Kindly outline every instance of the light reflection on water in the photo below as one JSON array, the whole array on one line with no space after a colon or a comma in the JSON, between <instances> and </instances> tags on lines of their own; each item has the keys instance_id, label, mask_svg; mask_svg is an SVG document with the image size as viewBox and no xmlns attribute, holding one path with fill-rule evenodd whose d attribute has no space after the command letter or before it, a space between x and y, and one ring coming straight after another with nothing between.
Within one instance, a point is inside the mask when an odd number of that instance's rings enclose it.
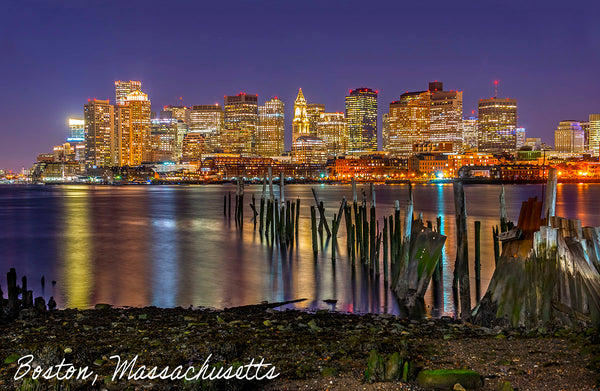
<instances>
[{"instance_id":1,"label":"light reflection on water","mask_svg":"<svg viewBox=\"0 0 600 391\"><path fill-rule=\"evenodd\" d=\"M244 229L239 231L234 221L223 217L223 195L236 190L231 184L210 186L154 186L92 187L80 186L0 187L0 271L15 267L19 275L26 274L35 295L41 294L40 276L46 276L45 297L54 296L59 307L89 307L100 302L123 306L195 306L224 307L307 298L298 308L327 308L351 312L398 312L397 303L382 278L371 278L359 264L353 269L346 254L345 223L340 227L336 262L331 261L331 243L324 239L316 261L312 254L309 207L314 203L309 185L286 185L286 198L294 201L298 196L302 203L298 243L284 250L254 231L249 204L253 193L259 199L262 186L246 186ZM456 247L452 184L414 185L415 211L434 224L437 216L442 216L442 233L448 236L443 255L443 291L437 300L429 289L426 300L433 315L452 315L454 310L451 288ZM500 186L490 185L465 186L468 212L469 255L471 259L472 300L475 300L474 264L474 221L481 221L482 291L486 289L493 272L492 227L498 223ZM600 225L600 207L594 196L600 185L590 184L558 184L557 215L583 219L584 225ZM409 188L405 185L376 186L378 217L383 228L383 217L393 213L394 200L398 199L402 208L406 203ZM506 200L509 217L516 221L521 203L529 197L542 196L542 185L506 185ZM330 221L337 212L342 196L351 199L351 187L313 185L324 202ZM323 303L326 298L339 300L335 305ZM55 288L50 285L51 279L57 281Z\"/></svg>"}]
</instances>

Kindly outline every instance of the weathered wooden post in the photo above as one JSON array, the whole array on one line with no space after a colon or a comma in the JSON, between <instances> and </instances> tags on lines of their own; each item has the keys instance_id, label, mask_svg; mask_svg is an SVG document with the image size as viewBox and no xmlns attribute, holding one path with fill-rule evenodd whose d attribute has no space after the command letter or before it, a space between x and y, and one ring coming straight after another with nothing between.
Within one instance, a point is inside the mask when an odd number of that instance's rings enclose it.
<instances>
[{"instance_id":1,"label":"weathered wooden post","mask_svg":"<svg viewBox=\"0 0 600 391\"><path fill-rule=\"evenodd\" d=\"M474 224L475 232L475 266L476 288L476 296L478 302L481 297L481 271L480 248L480 234L481 222L476 220Z\"/></svg>"},{"instance_id":2,"label":"weathered wooden post","mask_svg":"<svg viewBox=\"0 0 600 391\"><path fill-rule=\"evenodd\" d=\"M317 233L316 218L316 214L315 207L311 205L311 223L312 241L313 253L315 257L317 256L318 252Z\"/></svg>"},{"instance_id":3,"label":"weathered wooden post","mask_svg":"<svg viewBox=\"0 0 600 391\"><path fill-rule=\"evenodd\" d=\"M432 277L433 286L436 293L440 287L441 289L441 279L443 271L443 256L440 256L436 269ZM442 235L442 220L440 215L436 219L436 232Z\"/></svg>"},{"instance_id":4,"label":"weathered wooden post","mask_svg":"<svg viewBox=\"0 0 600 391\"><path fill-rule=\"evenodd\" d=\"M550 225L550 218L555 216L555 208L557 192L557 168L550 168L548 175L547 185L545 197L544 208L544 216L546 219L546 225Z\"/></svg>"},{"instance_id":5,"label":"weathered wooden post","mask_svg":"<svg viewBox=\"0 0 600 391\"><path fill-rule=\"evenodd\" d=\"M332 240L332 261L336 261L336 256L337 236L337 217L334 213L334 217L332 221L332 227L333 231Z\"/></svg>"},{"instance_id":6,"label":"weathered wooden post","mask_svg":"<svg viewBox=\"0 0 600 391\"><path fill-rule=\"evenodd\" d=\"M270 199L272 200L274 199L273 182L272 172L272 168L270 165L268 168L269 185L269 189Z\"/></svg>"},{"instance_id":7,"label":"weathered wooden post","mask_svg":"<svg viewBox=\"0 0 600 391\"><path fill-rule=\"evenodd\" d=\"M354 176L351 180L353 196L353 203L356 204L357 204L357 197L356 182Z\"/></svg>"},{"instance_id":8,"label":"weathered wooden post","mask_svg":"<svg viewBox=\"0 0 600 391\"><path fill-rule=\"evenodd\" d=\"M508 230L508 218L506 209L505 196L505 190L504 185L502 185L501 192L499 197L500 207L500 225L502 232L504 232Z\"/></svg>"},{"instance_id":9,"label":"weathered wooden post","mask_svg":"<svg viewBox=\"0 0 600 391\"><path fill-rule=\"evenodd\" d=\"M1 283L0 286L0 318L1 318L4 312L3 313L4 307L3 309L4 303L3 292L1 288Z\"/></svg>"},{"instance_id":10,"label":"weathered wooden post","mask_svg":"<svg viewBox=\"0 0 600 391\"><path fill-rule=\"evenodd\" d=\"M456 223L457 251L454 275L453 288L459 292L460 302L460 315L463 320L469 320L471 308L470 285L468 262L467 223L466 202L462 180L456 180L454 183L454 195Z\"/></svg>"},{"instance_id":11,"label":"weathered wooden post","mask_svg":"<svg viewBox=\"0 0 600 391\"><path fill-rule=\"evenodd\" d=\"M500 256L500 247L498 235L499 235L499 229L496 225L496 227L493 227L493 236L494 254L495 266L497 266Z\"/></svg>"},{"instance_id":12,"label":"weathered wooden post","mask_svg":"<svg viewBox=\"0 0 600 391\"><path fill-rule=\"evenodd\" d=\"M298 232L299 220L300 220L299 215L300 217L300 199L298 196L296 204L296 209L295 228L295 233L297 236Z\"/></svg>"},{"instance_id":13,"label":"weathered wooden post","mask_svg":"<svg viewBox=\"0 0 600 391\"><path fill-rule=\"evenodd\" d=\"M388 221L387 217L384 217L383 236L383 265L384 283L386 283L387 285L388 279L388 239L389 241L388 234Z\"/></svg>"},{"instance_id":14,"label":"weathered wooden post","mask_svg":"<svg viewBox=\"0 0 600 391\"><path fill-rule=\"evenodd\" d=\"M9 318L14 318L18 312L18 288L16 283L17 281L17 277L15 269L11 268L7 274L7 289L8 301L7 306L6 313Z\"/></svg>"},{"instance_id":15,"label":"weathered wooden post","mask_svg":"<svg viewBox=\"0 0 600 391\"><path fill-rule=\"evenodd\" d=\"M369 243L370 248L369 259L370 269L372 270L376 261L375 257L376 255L376 244L377 236L376 227L377 229L376 222L376 212L375 205L373 204L370 211L370 221L369 225L370 231L370 245ZM374 190L373 192L373 198L374 196Z\"/></svg>"}]
</instances>

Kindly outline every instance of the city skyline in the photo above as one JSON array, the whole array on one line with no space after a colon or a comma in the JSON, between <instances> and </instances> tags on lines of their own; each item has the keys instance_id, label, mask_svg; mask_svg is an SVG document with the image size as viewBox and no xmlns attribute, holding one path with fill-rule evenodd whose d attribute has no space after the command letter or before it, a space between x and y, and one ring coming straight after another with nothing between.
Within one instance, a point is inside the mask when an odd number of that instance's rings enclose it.
<instances>
[{"instance_id":1,"label":"city skyline","mask_svg":"<svg viewBox=\"0 0 600 391\"><path fill-rule=\"evenodd\" d=\"M599 5L587 2L569 3L568 7L538 3L467 4L459 7L439 2L430 5L383 3L377 5L356 1L311 2L292 4L264 1L201 5L175 3L162 7L142 7L144 3L133 1L116 13L116 5L85 5L73 2L54 4L39 2L9 4L3 16L2 45L5 59L0 63L3 84L8 87L2 95L0 133L5 141L0 148L0 168L16 170L30 166L38 152L63 142L67 118L82 118L82 102L93 98L114 100L113 81L118 80L139 80L156 107L183 104L187 106L222 103L220 95L243 92L258 94L260 104L277 95L286 104L286 128L291 129L293 102L300 86L310 102L325 104L327 112L344 112L344 94L351 89L366 87L379 91L378 130L381 135L381 120L389 102L396 100L406 91L418 91L428 81L439 80L463 92L463 118L477 110L477 100L494 96L494 80L499 80L498 96L517 99L519 103L519 127L525 127L528 134L552 143L554 130L560 121L570 119L585 121L589 114L600 112L600 103L592 86L598 84L599 47L594 38L600 34L591 17ZM239 25L248 25L259 46L238 40ZM418 35L409 32L430 18L432 11L440 20ZM141 32L147 33L147 39L134 42L115 38ZM200 24L193 16L200 8L212 17ZM175 21L159 31L151 27L176 15ZM369 31L355 27L361 20L373 21ZM179 54L186 61L175 61L166 52ZM362 49L355 54L348 49L357 45ZM289 149L291 135L287 130L286 143ZM392 11L402 9L402 17ZM31 105L35 108L35 115L30 115Z\"/></svg>"}]
</instances>

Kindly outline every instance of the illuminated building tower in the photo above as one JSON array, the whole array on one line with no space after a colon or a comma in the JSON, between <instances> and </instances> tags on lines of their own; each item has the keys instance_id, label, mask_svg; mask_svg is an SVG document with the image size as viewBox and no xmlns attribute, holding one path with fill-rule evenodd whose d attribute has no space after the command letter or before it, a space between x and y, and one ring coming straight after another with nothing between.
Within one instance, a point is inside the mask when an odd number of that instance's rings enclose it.
<instances>
[{"instance_id":1,"label":"illuminated building tower","mask_svg":"<svg viewBox=\"0 0 600 391\"><path fill-rule=\"evenodd\" d=\"M171 112L171 118L179 120L190 126L190 117L191 111L189 107L183 106L177 106L169 105L163 107L163 112Z\"/></svg>"},{"instance_id":2,"label":"illuminated building tower","mask_svg":"<svg viewBox=\"0 0 600 391\"><path fill-rule=\"evenodd\" d=\"M85 141L85 130L84 126L86 122L82 119L70 118L68 119L69 133L67 140L70 144L74 142L76 143Z\"/></svg>"},{"instance_id":3,"label":"illuminated building tower","mask_svg":"<svg viewBox=\"0 0 600 391\"><path fill-rule=\"evenodd\" d=\"M305 99L301 88L300 88L296 99L294 105L293 132L292 140L295 141L298 137L303 136L310 135L310 122L308 117L307 108L307 103Z\"/></svg>"},{"instance_id":4,"label":"illuminated building tower","mask_svg":"<svg viewBox=\"0 0 600 391\"><path fill-rule=\"evenodd\" d=\"M387 147L387 151L395 155L410 155L413 149L413 145L427 141L429 130L430 121L431 95L429 91L419 91L415 92L407 92L401 95L400 100L391 102L389 106L389 138Z\"/></svg>"},{"instance_id":5,"label":"illuminated building tower","mask_svg":"<svg viewBox=\"0 0 600 391\"><path fill-rule=\"evenodd\" d=\"M153 162L178 161L182 156L183 143L184 137L187 133L187 126L183 121L171 118L158 118L151 119L150 154L150 160Z\"/></svg>"},{"instance_id":6,"label":"illuminated building tower","mask_svg":"<svg viewBox=\"0 0 600 391\"><path fill-rule=\"evenodd\" d=\"M522 127L518 127L520 128L516 128L515 132L516 144L516 149L518 150L525 145L526 139L526 129Z\"/></svg>"},{"instance_id":7,"label":"illuminated building tower","mask_svg":"<svg viewBox=\"0 0 600 391\"><path fill-rule=\"evenodd\" d=\"M284 110L284 103L276 97L266 102L264 106L259 106L259 122L256 145L256 154L266 157L279 156L283 154L284 150L285 121Z\"/></svg>"},{"instance_id":8,"label":"illuminated building tower","mask_svg":"<svg viewBox=\"0 0 600 391\"><path fill-rule=\"evenodd\" d=\"M462 124L463 148L464 151L470 151L477 150L478 146L477 142L478 140L478 121L476 117L473 116L463 119Z\"/></svg>"},{"instance_id":9,"label":"illuminated building tower","mask_svg":"<svg viewBox=\"0 0 600 391\"><path fill-rule=\"evenodd\" d=\"M210 152L217 148L218 136L224 125L223 123L224 119L223 107L217 104L212 105L194 105L190 113L190 132L195 133L201 133L203 136L206 150Z\"/></svg>"},{"instance_id":10,"label":"illuminated building tower","mask_svg":"<svg viewBox=\"0 0 600 391\"><path fill-rule=\"evenodd\" d=\"M249 154L253 152L254 144L258 122L258 100L257 95L252 95L241 93L234 96L224 96L224 128L218 138L218 143L217 148L224 151L232 148L238 151L242 148L244 150L236 153L242 153ZM226 145L230 141L234 141L237 146Z\"/></svg>"},{"instance_id":11,"label":"illuminated building tower","mask_svg":"<svg viewBox=\"0 0 600 391\"><path fill-rule=\"evenodd\" d=\"M349 151L377 151L377 92L369 88L357 88L359 89L350 90L349 94L345 99L345 115L347 123L349 136Z\"/></svg>"},{"instance_id":12,"label":"illuminated building tower","mask_svg":"<svg viewBox=\"0 0 600 391\"><path fill-rule=\"evenodd\" d=\"M309 122L309 134L313 136L317 136L317 123L319 122L321 113L325 113L325 105L316 103L307 103L307 114Z\"/></svg>"},{"instance_id":13,"label":"illuminated building tower","mask_svg":"<svg viewBox=\"0 0 600 391\"><path fill-rule=\"evenodd\" d=\"M590 114L589 117L588 145L588 149L592 154L594 156L599 156L600 152L600 114Z\"/></svg>"},{"instance_id":14,"label":"illuminated building tower","mask_svg":"<svg viewBox=\"0 0 600 391\"><path fill-rule=\"evenodd\" d=\"M327 155L341 155L347 153L348 143L348 135L346 121L343 113L335 112L337 113L321 113L319 121L317 125L317 136L326 143Z\"/></svg>"},{"instance_id":15,"label":"illuminated building tower","mask_svg":"<svg viewBox=\"0 0 600 391\"><path fill-rule=\"evenodd\" d=\"M114 165L114 107L110 104L108 100L99 100L95 99L88 102L84 107L85 146L86 165L90 167L106 167Z\"/></svg>"},{"instance_id":16,"label":"illuminated building tower","mask_svg":"<svg viewBox=\"0 0 600 391\"><path fill-rule=\"evenodd\" d=\"M578 153L584 152L584 143L585 135L580 123L577 121L561 121L555 131L555 149L557 152Z\"/></svg>"},{"instance_id":17,"label":"illuminated building tower","mask_svg":"<svg viewBox=\"0 0 600 391\"><path fill-rule=\"evenodd\" d=\"M589 138L590 126L590 122L588 121L581 121L580 124L584 133L584 151L589 152L590 152L590 143Z\"/></svg>"},{"instance_id":18,"label":"illuminated building tower","mask_svg":"<svg viewBox=\"0 0 600 391\"><path fill-rule=\"evenodd\" d=\"M118 156L117 160L119 166L138 166L144 161L149 160L151 151L150 138L151 133L150 129L151 105L147 95L141 91L137 90L127 94L124 102L116 106L116 137L118 148Z\"/></svg>"},{"instance_id":19,"label":"illuminated building tower","mask_svg":"<svg viewBox=\"0 0 600 391\"><path fill-rule=\"evenodd\" d=\"M429 84L429 90L431 94L430 123L428 136L425 140L433 143L446 142L451 142L453 147L453 152L461 152L463 142L461 125L463 113L463 102L462 91L443 91L443 83L436 81Z\"/></svg>"},{"instance_id":20,"label":"illuminated building tower","mask_svg":"<svg viewBox=\"0 0 600 391\"><path fill-rule=\"evenodd\" d=\"M382 116L382 150L387 151L388 149L389 142L389 138L390 134L389 133L390 129L389 122L389 113L384 113Z\"/></svg>"},{"instance_id":21,"label":"illuminated building tower","mask_svg":"<svg viewBox=\"0 0 600 391\"><path fill-rule=\"evenodd\" d=\"M207 152L205 141L205 134L198 132L191 132L186 134L183 140L182 157L183 161L197 161L201 160L202 154Z\"/></svg>"},{"instance_id":22,"label":"illuminated building tower","mask_svg":"<svg viewBox=\"0 0 600 391\"><path fill-rule=\"evenodd\" d=\"M116 104L118 105L124 103L128 94L134 91L141 91L141 81L133 81L115 81L115 86Z\"/></svg>"},{"instance_id":23,"label":"illuminated building tower","mask_svg":"<svg viewBox=\"0 0 600 391\"><path fill-rule=\"evenodd\" d=\"M499 99L494 97L489 99L480 99L478 106L478 127L479 131L478 138L478 147L479 151L492 152L498 152L514 150L516 146L517 108L517 99Z\"/></svg>"}]
</instances>

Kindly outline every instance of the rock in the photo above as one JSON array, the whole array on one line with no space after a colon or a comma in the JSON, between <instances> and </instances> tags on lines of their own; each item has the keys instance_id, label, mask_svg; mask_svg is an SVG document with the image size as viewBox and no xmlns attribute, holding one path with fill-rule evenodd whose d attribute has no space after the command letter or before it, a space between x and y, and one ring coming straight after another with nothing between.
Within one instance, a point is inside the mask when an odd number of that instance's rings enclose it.
<instances>
[{"instance_id":1,"label":"rock","mask_svg":"<svg viewBox=\"0 0 600 391\"><path fill-rule=\"evenodd\" d=\"M138 317L139 320L146 320L148 319L148 315L146 314L140 314Z\"/></svg>"},{"instance_id":2,"label":"rock","mask_svg":"<svg viewBox=\"0 0 600 391\"><path fill-rule=\"evenodd\" d=\"M514 391L514 389L512 387L510 382L509 381L505 381L498 385L498 386L496 389L496 391Z\"/></svg>"},{"instance_id":3,"label":"rock","mask_svg":"<svg viewBox=\"0 0 600 391\"><path fill-rule=\"evenodd\" d=\"M423 387L427 389L441 389L452 390L455 384L458 383L466 389L476 389L483 386L483 381L480 375L476 371L462 369L458 370L452 369L446 370L440 369L438 370L425 370L420 372L417 377L417 382Z\"/></svg>"},{"instance_id":4,"label":"rock","mask_svg":"<svg viewBox=\"0 0 600 391\"><path fill-rule=\"evenodd\" d=\"M317 326L315 320L314 322L314 319L308 322L308 325L312 331L318 332L322 330L321 327Z\"/></svg>"},{"instance_id":5,"label":"rock","mask_svg":"<svg viewBox=\"0 0 600 391\"><path fill-rule=\"evenodd\" d=\"M70 354L72 353L72 349L70 348L65 348L64 351L65 354Z\"/></svg>"},{"instance_id":6,"label":"rock","mask_svg":"<svg viewBox=\"0 0 600 391\"><path fill-rule=\"evenodd\" d=\"M337 370L334 368L330 367L326 367L321 370L321 375L324 377L329 377L336 376L337 374Z\"/></svg>"},{"instance_id":7,"label":"rock","mask_svg":"<svg viewBox=\"0 0 600 391\"><path fill-rule=\"evenodd\" d=\"M48 302L48 308L49 310L53 310L56 309L56 303L53 297L50 297L49 301ZM54 281L53 282L54 284Z\"/></svg>"},{"instance_id":8,"label":"rock","mask_svg":"<svg viewBox=\"0 0 600 391\"><path fill-rule=\"evenodd\" d=\"M374 350L372 350L367 360L367 367L364 378L366 382L371 383L379 380L383 378L384 370L383 360L381 356Z\"/></svg>"},{"instance_id":9,"label":"rock","mask_svg":"<svg viewBox=\"0 0 600 391\"><path fill-rule=\"evenodd\" d=\"M31 319L36 317L37 316L37 312L35 308L28 308L20 311L18 317L20 320L27 319Z\"/></svg>"},{"instance_id":10,"label":"rock","mask_svg":"<svg viewBox=\"0 0 600 391\"><path fill-rule=\"evenodd\" d=\"M34 302L34 308L35 308L40 312L46 312L46 310L47 310L45 301L43 297L37 297Z\"/></svg>"},{"instance_id":11,"label":"rock","mask_svg":"<svg viewBox=\"0 0 600 391\"><path fill-rule=\"evenodd\" d=\"M108 309L112 308L112 305L104 303L99 303L95 305L95 309L97 310L101 310Z\"/></svg>"},{"instance_id":12,"label":"rock","mask_svg":"<svg viewBox=\"0 0 600 391\"><path fill-rule=\"evenodd\" d=\"M264 320L263 323L263 325L267 327L271 327L272 325L271 321L267 319L268 320Z\"/></svg>"},{"instance_id":13,"label":"rock","mask_svg":"<svg viewBox=\"0 0 600 391\"><path fill-rule=\"evenodd\" d=\"M460 383L456 383L453 388L454 391L466 391L466 390Z\"/></svg>"}]
</instances>

